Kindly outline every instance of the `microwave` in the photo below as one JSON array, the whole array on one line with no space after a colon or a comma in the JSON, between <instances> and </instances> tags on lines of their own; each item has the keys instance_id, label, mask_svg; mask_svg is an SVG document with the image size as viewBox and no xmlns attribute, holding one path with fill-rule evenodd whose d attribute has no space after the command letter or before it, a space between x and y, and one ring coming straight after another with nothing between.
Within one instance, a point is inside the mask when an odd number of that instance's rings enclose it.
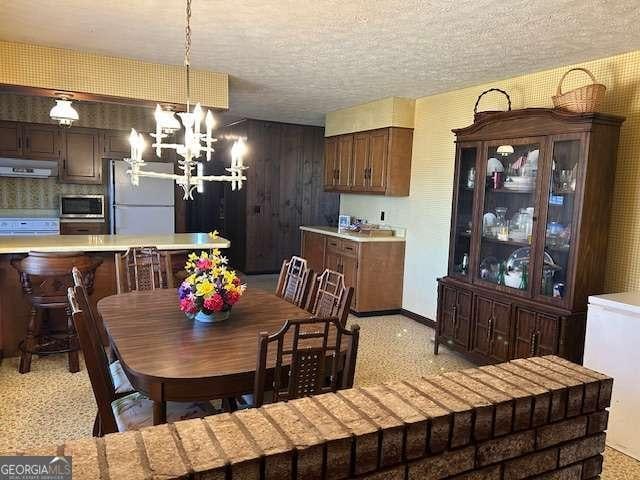
<instances>
[{"instance_id":1,"label":"microwave","mask_svg":"<svg viewBox=\"0 0 640 480\"><path fill-rule=\"evenodd\" d=\"M62 194L60 197L60 218L104 218L105 214L104 203L104 195L70 195Z\"/></svg>"}]
</instances>

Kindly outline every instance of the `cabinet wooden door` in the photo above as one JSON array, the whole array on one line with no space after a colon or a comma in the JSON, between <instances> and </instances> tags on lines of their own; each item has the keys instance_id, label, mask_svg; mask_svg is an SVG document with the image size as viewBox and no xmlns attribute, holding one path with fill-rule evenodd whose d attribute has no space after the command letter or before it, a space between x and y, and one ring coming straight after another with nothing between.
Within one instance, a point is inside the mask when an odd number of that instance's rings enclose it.
<instances>
[{"instance_id":1,"label":"cabinet wooden door","mask_svg":"<svg viewBox=\"0 0 640 480\"><path fill-rule=\"evenodd\" d=\"M22 148L22 128L19 123L9 122L0 122L0 155L13 157L22 156L23 151Z\"/></svg>"},{"instance_id":2,"label":"cabinet wooden door","mask_svg":"<svg viewBox=\"0 0 640 480\"><path fill-rule=\"evenodd\" d=\"M557 346L559 319L556 317L538 313L524 309L518 308L516 312L516 318L515 327L516 331L515 346L513 354L513 358L523 358L534 356L557 354L558 350Z\"/></svg>"},{"instance_id":3,"label":"cabinet wooden door","mask_svg":"<svg viewBox=\"0 0 640 480\"><path fill-rule=\"evenodd\" d=\"M472 345L472 351L483 355L497 361L507 361L509 357L510 333L510 305L482 297L476 297L476 301L475 318Z\"/></svg>"},{"instance_id":4,"label":"cabinet wooden door","mask_svg":"<svg viewBox=\"0 0 640 480\"><path fill-rule=\"evenodd\" d=\"M439 293L438 328L438 336L441 338L452 339L454 334L455 318L457 307L456 289L440 284Z\"/></svg>"},{"instance_id":5,"label":"cabinet wooden door","mask_svg":"<svg viewBox=\"0 0 640 480\"><path fill-rule=\"evenodd\" d=\"M60 128L52 125L25 124L23 127L23 156L29 159L42 160L58 160L60 157Z\"/></svg>"},{"instance_id":6,"label":"cabinet wooden door","mask_svg":"<svg viewBox=\"0 0 640 480\"><path fill-rule=\"evenodd\" d=\"M358 258L346 255L340 255L340 271L344 276L344 282L347 287L353 287L355 291L357 284L357 259Z\"/></svg>"},{"instance_id":7,"label":"cabinet wooden door","mask_svg":"<svg viewBox=\"0 0 640 480\"><path fill-rule=\"evenodd\" d=\"M129 133L124 131L109 130L104 132L102 136L102 156L113 159L128 158L130 155L130 144L128 139Z\"/></svg>"},{"instance_id":8,"label":"cabinet wooden door","mask_svg":"<svg viewBox=\"0 0 640 480\"><path fill-rule=\"evenodd\" d=\"M472 295L469 291L459 290L457 292L457 305L454 330L453 341L457 344L465 349L467 349L469 345L469 341L472 316Z\"/></svg>"},{"instance_id":9,"label":"cabinet wooden door","mask_svg":"<svg viewBox=\"0 0 640 480\"><path fill-rule=\"evenodd\" d=\"M302 242L301 253L302 257L306 259L310 268L319 275L324 271L325 243L325 236L320 234L306 231L302 231Z\"/></svg>"},{"instance_id":10,"label":"cabinet wooden door","mask_svg":"<svg viewBox=\"0 0 640 480\"><path fill-rule=\"evenodd\" d=\"M64 142L62 167L60 176L63 181L70 183L100 184L102 182L101 159L99 155L98 138L98 130L85 128L74 128L65 132L63 136L63 144Z\"/></svg>"},{"instance_id":11,"label":"cabinet wooden door","mask_svg":"<svg viewBox=\"0 0 640 480\"><path fill-rule=\"evenodd\" d=\"M341 255L337 251L327 248L325 255L324 262L324 268L332 270L339 272L340 268L340 259Z\"/></svg>"},{"instance_id":12,"label":"cabinet wooden door","mask_svg":"<svg viewBox=\"0 0 640 480\"><path fill-rule=\"evenodd\" d=\"M333 190L338 174L337 156L338 156L338 137L330 137L325 139L324 166L324 182L325 190Z\"/></svg>"},{"instance_id":13,"label":"cabinet wooden door","mask_svg":"<svg viewBox=\"0 0 640 480\"><path fill-rule=\"evenodd\" d=\"M368 180L369 156L370 148L369 144L370 140L370 136L369 132L364 132L353 135L353 163L351 189L354 191L365 191L367 188Z\"/></svg>"},{"instance_id":14,"label":"cabinet wooden door","mask_svg":"<svg viewBox=\"0 0 640 480\"><path fill-rule=\"evenodd\" d=\"M440 299L442 306L438 320L439 324L439 337L443 337L457 345L466 349L468 346L471 320L472 304L472 293L443 285L440 288Z\"/></svg>"},{"instance_id":15,"label":"cabinet wooden door","mask_svg":"<svg viewBox=\"0 0 640 480\"><path fill-rule=\"evenodd\" d=\"M334 184L337 190L345 191L349 190L351 178L350 177L351 167L353 156L353 135L343 135L338 137L337 160L337 168L338 170L337 177Z\"/></svg>"},{"instance_id":16,"label":"cabinet wooden door","mask_svg":"<svg viewBox=\"0 0 640 480\"><path fill-rule=\"evenodd\" d=\"M367 170L367 190L374 192L385 192L386 188L386 171L388 164L389 129L384 129L371 132L370 137L369 160Z\"/></svg>"}]
</instances>

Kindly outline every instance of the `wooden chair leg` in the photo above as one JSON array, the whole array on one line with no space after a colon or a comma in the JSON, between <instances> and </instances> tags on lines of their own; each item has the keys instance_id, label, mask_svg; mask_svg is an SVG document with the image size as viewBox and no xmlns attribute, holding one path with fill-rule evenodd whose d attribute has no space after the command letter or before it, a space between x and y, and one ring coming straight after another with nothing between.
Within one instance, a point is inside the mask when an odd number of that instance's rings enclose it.
<instances>
[{"instance_id":1,"label":"wooden chair leg","mask_svg":"<svg viewBox=\"0 0 640 480\"><path fill-rule=\"evenodd\" d=\"M93 435L94 437L98 437L102 436L101 431L101 423L99 415L99 413L97 413L94 421L93 430Z\"/></svg>"},{"instance_id":2,"label":"wooden chair leg","mask_svg":"<svg viewBox=\"0 0 640 480\"><path fill-rule=\"evenodd\" d=\"M40 319L38 310L34 307L32 307L25 340L23 346L19 367L19 373L23 374L30 372L32 353L36 345L36 336L39 332L39 325Z\"/></svg>"},{"instance_id":3,"label":"wooden chair leg","mask_svg":"<svg viewBox=\"0 0 640 480\"><path fill-rule=\"evenodd\" d=\"M222 404L223 411L226 412L230 413L234 412L238 410L238 405L236 399L232 397L227 397L223 399Z\"/></svg>"},{"instance_id":4,"label":"wooden chair leg","mask_svg":"<svg viewBox=\"0 0 640 480\"><path fill-rule=\"evenodd\" d=\"M80 370L79 361L79 348L77 334L72 320L70 308L66 308L67 320L67 335L69 339L69 348L71 349L68 353L68 368L69 372L74 373L78 372Z\"/></svg>"}]
</instances>

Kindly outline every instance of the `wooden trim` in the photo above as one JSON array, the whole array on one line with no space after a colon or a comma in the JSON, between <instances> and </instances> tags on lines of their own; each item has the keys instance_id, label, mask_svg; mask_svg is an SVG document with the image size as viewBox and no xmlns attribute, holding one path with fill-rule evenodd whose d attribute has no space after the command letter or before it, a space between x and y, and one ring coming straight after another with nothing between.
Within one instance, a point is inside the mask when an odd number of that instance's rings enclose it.
<instances>
[{"instance_id":1,"label":"wooden trim","mask_svg":"<svg viewBox=\"0 0 640 480\"><path fill-rule=\"evenodd\" d=\"M115 104L154 108L158 103L164 106L169 106L173 108L177 111L185 111L186 104L157 101L125 97L120 97L62 90L58 89L51 89L18 85L6 84L0 84L0 93L11 93L19 95L55 98L61 94L67 94L72 95L71 100L78 101ZM228 111L228 109L209 107L203 105L203 107L218 112L223 112Z\"/></svg>"},{"instance_id":2,"label":"wooden trim","mask_svg":"<svg viewBox=\"0 0 640 480\"><path fill-rule=\"evenodd\" d=\"M401 309L383 310L375 311L359 312L352 309L349 312L353 315L359 318L365 317L378 316L392 315L396 314L400 314L402 313Z\"/></svg>"},{"instance_id":3,"label":"wooden trim","mask_svg":"<svg viewBox=\"0 0 640 480\"><path fill-rule=\"evenodd\" d=\"M438 328L437 327L437 322L434 320L403 308L400 310L400 314L401 314L419 323L434 329Z\"/></svg>"}]
</instances>

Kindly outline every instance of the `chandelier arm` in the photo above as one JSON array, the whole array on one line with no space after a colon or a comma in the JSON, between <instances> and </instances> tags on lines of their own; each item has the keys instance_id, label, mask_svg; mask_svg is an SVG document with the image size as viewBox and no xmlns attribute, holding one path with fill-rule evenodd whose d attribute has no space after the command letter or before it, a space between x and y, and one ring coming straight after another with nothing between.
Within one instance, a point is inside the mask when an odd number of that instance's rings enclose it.
<instances>
[{"instance_id":1,"label":"chandelier arm","mask_svg":"<svg viewBox=\"0 0 640 480\"><path fill-rule=\"evenodd\" d=\"M161 178L168 179L178 180L184 178L184 175L172 174L147 171L140 170L134 173L132 170L128 170L127 173L141 177Z\"/></svg>"}]
</instances>

